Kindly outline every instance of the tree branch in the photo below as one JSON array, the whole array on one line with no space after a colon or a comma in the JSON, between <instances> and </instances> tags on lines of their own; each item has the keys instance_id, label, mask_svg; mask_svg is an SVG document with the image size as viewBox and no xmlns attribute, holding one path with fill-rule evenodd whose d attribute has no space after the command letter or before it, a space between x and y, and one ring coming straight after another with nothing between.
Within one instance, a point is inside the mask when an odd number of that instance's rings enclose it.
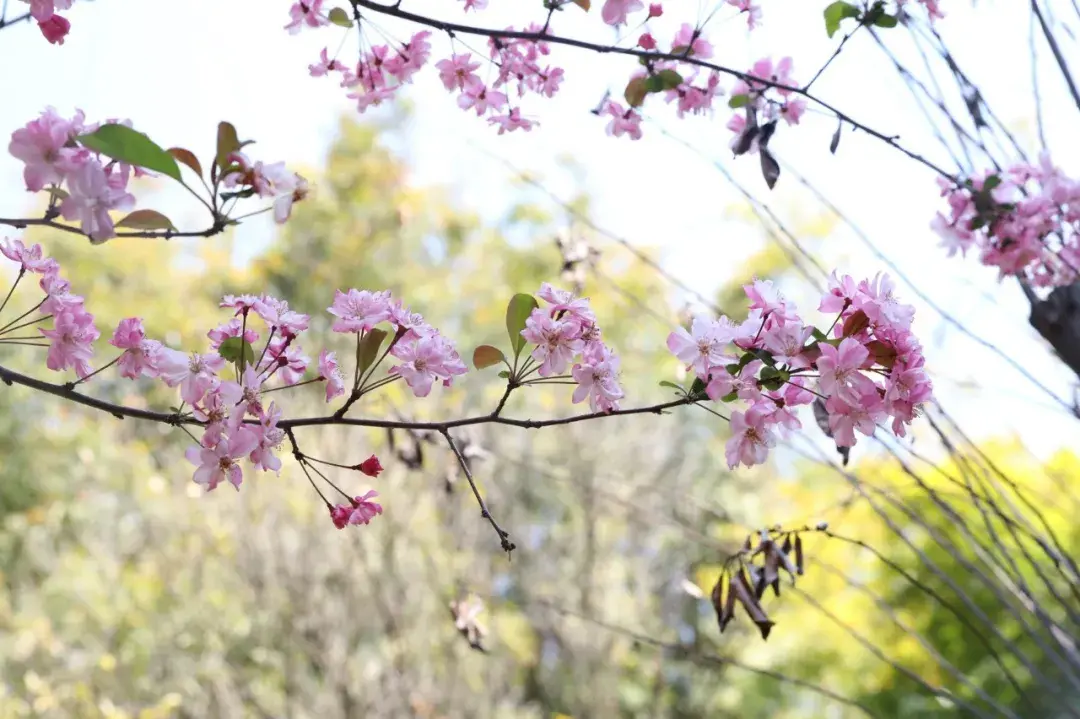
<instances>
[{"instance_id":1,"label":"tree branch","mask_svg":"<svg viewBox=\"0 0 1080 719\"><path fill-rule=\"evenodd\" d=\"M468 463L447 430L443 428L441 432L455 455L466 477L472 491L481 509L481 516L489 522L499 537L502 549L509 555L517 546L509 540L509 533L502 529L490 512L475 483Z\"/></svg>"}]
</instances>

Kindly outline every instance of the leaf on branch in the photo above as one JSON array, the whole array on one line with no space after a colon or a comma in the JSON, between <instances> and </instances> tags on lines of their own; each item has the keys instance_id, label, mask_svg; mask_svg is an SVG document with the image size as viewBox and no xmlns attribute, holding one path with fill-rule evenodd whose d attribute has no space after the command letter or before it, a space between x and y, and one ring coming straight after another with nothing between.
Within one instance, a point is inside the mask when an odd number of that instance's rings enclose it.
<instances>
[{"instance_id":1,"label":"leaf on branch","mask_svg":"<svg viewBox=\"0 0 1080 719\"><path fill-rule=\"evenodd\" d=\"M878 340L873 340L866 345L872 356L877 363L888 369L892 369L897 357L897 351L894 347Z\"/></svg>"},{"instance_id":2,"label":"leaf on branch","mask_svg":"<svg viewBox=\"0 0 1080 719\"><path fill-rule=\"evenodd\" d=\"M239 151L241 145L235 127L230 123L222 121L218 126L216 149L216 164L219 169L223 170L228 166L227 156L231 153Z\"/></svg>"},{"instance_id":3,"label":"leaf on branch","mask_svg":"<svg viewBox=\"0 0 1080 719\"><path fill-rule=\"evenodd\" d=\"M685 390L679 385L669 381L660 381L658 386L670 388L676 390L680 394L684 394Z\"/></svg>"},{"instance_id":4,"label":"leaf on branch","mask_svg":"<svg viewBox=\"0 0 1080 719\"><path fill-rule=\"evenodd\" d=\"M140 230L175 230L176 228L168 217L161 213L154 210L146 209L141 210L135 210L116 223L116 227L125 227Z\"/></svg>"},{"instance_id":5,"label":"leaf on branch","mask_svg":"<svg viewBox=\"0 0 1080 719\"><path fill-rule=\"evenodd\" d=\"M762 173L767 185L771 191L774 187L780 174L780 168L778 163L768 150L763 147L759 149Z\"/></svg>"},{"instance_id":6,"label":"leaf on branch","mask_svg":"<svg viewBox=\"0 0 1080 719\"><path fill-rule=\"evenodd\" d=\"M746 113L747 121L744 129L733 149L734 156L739 156L748 152L751 148L755 139L760 131L757 121L756 112L753 107L747 106Z\"/></svg>"},{"instance_id":7,"label":"leaf on branch","mask_svg":"<svg viewBox=\"0 0 1080 719\"><path fill-rule=\"evenodd\" d=\"M841 137L842 126L842 122L840 122L830 141L829 149L831 154L835 154L838 148Z\"/></svg>"},{"instance_id":8,"label":"leaf on branch","mask_svg":"<svg viewBox=\"0 0 1080 719\"><path fill-rule=\"evenodd\" d=\"M489 345L482 345L475 348L473 355L473 362L474 366L477 370L481 370L507 360L501 350Z\"/></svg>"},{"instance_id":9,"label":"leaf on branch","mask_svg":"<svg viewBox=\"0 0 1080 719\"><path fill-rule=\"evenodd\" d=\"M201 177L203 172L201 164L196 156L190 151L183 148L174 147L167 150L170 155L179 162L192 169L195 173Z\"/></svg>"},{"instance_id":10,"label":"leaf on branch","mask_svg":"<svg viewBox=\"0 0 1080 719\"><path fill-rule=\"evenodd\" d=\"M832 38L838 30L843 19L848 18L857 18L860 13L859 8L849 3L838 0L825 8L824 15L826 30L829 38Z\"/></svg>"},{"instance_id":11,"label":"leaf on branch","mask_svg":"<svg viewBox=\"0 0 1080 719\"><path fill-rule=\"evenodd\" d=\"M738 94L731 97L728 102L729 107L733 109L737 109L748 105L750 101L750 96L747 94Z\"/></svg>"},{"instance_id":12,"label":"leaf on branch","mask_svg":"<svg viewBox=\"0 0 1080 719\"><path fill-rule=\"evenodd\" d=\"M117 123L103 124L93 133L78 136L76 140L86 147L112 159L149 170L159 172L179 181L181 177L179 167L172 155L152 141L148 136L133 129Z\"/></svg>"},{"instance_id":13,"label":"leaf on branch","mask_svg":"<svg viewBox=\"0 0 1080 719\"><path fill-rule=\"evenodd\" d=\"M587 12L591 9L591 0L572 0L573 3Z\"/></svg>"},{"instance_id":14,"label":"leaf on branch","mask_svg":"<svg viewBox=\"0 0 1080 719\"><path fill-rule=\"evenodd\" d=\"M335 7L329 11L329 15L328 15L330 22L341 27L350 28L353 26L353 21L349 16L345 10L339 7Z\"/></svg>"},{"instance_id":15,"label":"leaf on branch","mask_svg":"<svg viewBox=\"0 0 1080 719\"><path fill-rule=\"evenodd\" d=\"M646 78L638 77L630 80L624 91L624 97L630 107L640 107L643 103L646 95L648 91Z\"/></svg>"},{"instance_id":16,"label":"leaf on branch","mask_svg":"<svg viewBox=\"0 0 1080 719\"><path fill-rule=\"evenodd\" d=\"M858 310L846 319L843 326L843 337L850 337L863 331L870 326L870 321L868 317L862 310Z\"/></svg>"},{"instance_id":17,"label":"leaf on branch","mask_svg":"<svg viewBox=\"0 0 1080 719\"><path fill-rule=\"evenodd\" d=\"M725 594L725 583L730 584L730 582L725 582L728 578L726 572L722 572L716 583L712 591L711 596L712 604L716 613L719 627L722 634L734 617L735 603L735 594L728 585L728 590Z\"/></svg>"},{"instance_id":18,"label":"leaf on branch","mask_svg":"<svg viewBox=\"0 0 1080 719\"><path fill-rule=\"evenodd\" d=\"M241 337L231 337L226 339L219 345L218 354L227 361L239 364L241 356L243 356L245 364L249 365L255 362L254 352L251 344Z\"/></svg>"},{"instance_id":19,"label":"leaf on branch","mask_svg":"<svg viewBox=\"0 0 1080 719\"><path fill-rule=\"evenodd\" d=\"M388 334L385 330L373 329L368 331L364 337L360 342L358 350L358 359L359 373L362 377L366 371L372 366L376 359L380 348L384 340Z\"/></svg>"},{"instance_id":20,"label":"leaf on branch","mask_svg":"<svg viewBox=\"0 0 1080 719\"><path fill-rule=\"evenodd\" d=\"M795 563L798 575L804 575L804 561L801 534L796 534L794 543Z\"/></svg>"},{"instance_id":21,"label":"leaf on branch","mask_svg":"<svg viewBox=\"0 0 1080 719\"><path fill-rule=\"evenodd\" d=\"M649 78L650 83L655 80L658 84L655 90L650 84L650 92L657 92L665 90L672 90L677 88L684 83L683 77L676 71L672 69L665 69L654 75Z\"/></svg>"},{"instance_id":22,"label":"leaf on branch","mask_svg":"<svg viewBox=\"0 0 1080 719\"><path fill-rule=\"evenodd\" d=\"M62 201L68 197L69 193L61 188L57 187L47 187L46 191L58 202Z\"/></svg>"},{"instance_id":23,"label":"leaf on branch","mask_svg":"<svg viewBox=\"0 0 1080 719\"><path fill-rule=\"evenodd\" d=\"M693 382L689 393L691 397L699 397L706 396L706 383L699 378L695 378L694 382Z\"/></svg>"},{"instance_id":24,"label":"leaf on branch","mask_svg":"<svg viewBox=\"0 0 1080 719\"><path fill-rule=\"evenodd\" d=\"M891 28L896 27L898 23L898 19L894 16L886 14L882 14L874 18L873 24L878 27L885 28Z\"/></svg>"},{"instance_id":25,"label":"leaf on branch","mask_svg":"<svg viewBox=\"0 0 1080 719\"><path fill-rule=\"evenodd\" d=\"M521 334L526 325L526 321L534 309L538 308L538 301L530 294L516 294L511 299L506 310L506 325L512 348L514 352L515 359L519 356L527 341Z\"/></svg>"},{"instance_id":26,"label":"leaf on branch","mask_svg":"<svg viewBox=\"0 0 1080 719\"><path fill-rule=\"evenodd\" d=\"M777 126L777 120L772 120L761 127L758 139L759 148L766 148L776 130Z\"/></svg>"}]
</instances>

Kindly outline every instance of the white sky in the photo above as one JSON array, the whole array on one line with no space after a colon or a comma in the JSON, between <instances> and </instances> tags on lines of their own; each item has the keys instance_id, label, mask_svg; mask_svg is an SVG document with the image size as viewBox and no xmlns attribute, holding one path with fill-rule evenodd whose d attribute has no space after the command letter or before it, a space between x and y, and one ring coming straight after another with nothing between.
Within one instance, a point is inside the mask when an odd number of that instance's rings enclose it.
<instances>
[{"instance_id":1,"label":"white sky","mask_svg":"<svg viewBox=\"0 0 1080 719\"><path fill-rule=\"evenodd\" d=\"M318 168L343 114L353 110L334 80L308 78L307 67L325 44L335 48L347 31L334 28L291 36L284 31L289 0L102 0L78 1L68 15L74 27L64 47L49 46L29 24L0 31L0 136L5 138L51 103L64 115L83 108L89 119L128 118L163 146L182 145L205 157L212 149L217 121L227 118L256 143L253 157ZM756 157L731 159L726 104L721 100L715 117L680 121L654 98L646 111L705 154L705 160L646 126L647 138L637 143L605 136L603 122L589 113L608 88L618 97L635 61L555 48L552 61L569 69L563 91L554 99L528 98L523 109L542 124L538 130L499 137L482 121L459 110L432 70L425 70L407 96L417 112L397 145L407 157L416 183L451 185L462 204L494 220L514 199L507 168L490 154L542 175L551 189L566 199L581 189L591 193L596 224L639 245L658 248L665 267L703 294L713 292L760 243L761 232L728 212L741 198L708 162L719 159L787 221L813 216L819 206L792 178L783 176L772 194L763 186ZM1052 358L1027 323L1027 306L1013 282L998 286L995 273L972 260L946 259L928 225L940 204L933 174L875 140L845 131L837 156L827 151L835 120L809 114L798 128L781 128L772 144L778 154L816 182L920 287L978 335L996 342L1060 395L1069 399L1075 378ZM923 339L941 400L976 437L1017 432L1038 455L1075 442L1078 425L1015 371L951 329L902 286L901 293L919 307L915 327ZM1035 149L1026 6L1015 0L980 0L975 13L965 0L949 0L940 30L999 115ZM907 93L869 37L856 37L816 85L814 92L873 128L901 135L903 144L949 166ZM838 39L826 39L820 12L826 1L763 0L766 24L748 38L742 19L717 20L710 34L720 63L743 69L765 54L794 56L797 80L804 81L831 53ZM1077 114L1043 52L1040 72L1053 158L1068 171L1080 167L1073 135ZM840 228L818 247L824 264L861 278L884 268L849 233ZM28 211L19 164L4 153L0 157L0 217ZM571 9L557 17L554 32L607 41L613 37L597 18ZM542 5L514 0L491 0L491 10L466 19L491 28L523 23L518 8ZM251 221L237 232L244 261L272 239L272 224ZM201 221L180 192L154 202L178 223ZM583 187L557 169L558 156L571 156L584 168ZM667 0L668 17L682 19L696 13L697 1ZM816 302L794 282L790 293L806 309ZM402 26L379 20L379 27L401 39L408 35ZM961 390L942 378L975 381L982 391ZM355 58L355 33L349 33L341 58ZM460 17L455 2L445 0L442 17ZM436 3L405 0L405 7L422 11ZM445 38L434 37L435 55L445 54ZM612 256L623 251L613 245L602 248ZM14 0L9 16L24 8ZM685 299L673 291L673 306ZM667 40L674 29L656 33Z\"/></svg>"}]
</instances>

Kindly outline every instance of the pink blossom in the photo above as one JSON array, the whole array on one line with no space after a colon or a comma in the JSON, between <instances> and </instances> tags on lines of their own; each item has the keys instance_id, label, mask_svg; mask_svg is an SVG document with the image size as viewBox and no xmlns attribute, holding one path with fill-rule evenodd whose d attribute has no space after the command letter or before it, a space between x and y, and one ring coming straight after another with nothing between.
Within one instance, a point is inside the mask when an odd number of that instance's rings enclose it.
<instances>
[{"instance_id":1,"label":"pink blossom","mask_svg":"<svg viewBox=\"0 0 1080 719\"><path fill-rule=\"evenodd\" d=\"M742 13L747 14L747 19L748 29L752 31L760 24L761 16L762 12L760 7L754 4L752 0L726 0L727 4L734 6Z\"/></svg>"},{"instance_id":2,"label":"pink blossom","mask_svg":"<svg viewBox=\"0 0 1080 719\"><path fill-rule=\"evenodd\" d=\"M334 398L344 394L344 380L338 365L335 352L322 350L319 357L319 368L320 378L326 381L325 396L326 402L330 402Z\"/></svg>"},{"instance_id":3,"label":"pink blossom","mask_svg":"<svg viewBox=\"0 0 1080 719\"><path fill-rule=\"evenodd\" d=\"M823 297L819 306L819 311L831 313L839 313L852 305L859 291L858 285L854 279L847 275L839 277L834 270L829 279L829 290Z\"/></svg>"},{"instance_id":4,"label":"pink blossom","mask_svg":"<svg viewBox=\"0 0 1080 719\"><path fill-rule=\"evenodd\" d=\"M180 394L182 399L189 404L194 405L200 401L217 379L216 375L227 363L221 356L214 352L203 354L194 353L188 354L169 348L162 348L159 362L160 376L167 386L173 387L180 386Z\"/></svg>"},{"instance_id":5,"label":"pink blossom","mask_svg":"<svg viewBox=\"0 0 1080 719\"><path fill-rule=\"evenodd\" d=\"M330 513L335 526L341 529L348 525L368 524L376 515L382 514L382 506L370 500L379 495L373 489L362 496L357 496L351 500L351 506L341 505L329 507Z\"/></svg>"},{"instance_id":6,"label":"pink blossom","mask_svg":"<svg viewBox=\"0 0 1080 719\"><path fill-rule=\"evenodd\" d=\"M376 477L384 470L377 456L373 454L367 459L357 465L357 469L364 474L371 477Z\"/></svg>"},{"instance_id":7,"label":"pink blossom","mask_svg":"<svg viewBox=\"0 0 1080 719\"><path fill-rule=\"evenodd\" d=\"M575 389L572 398L573 403L577 404L588 398L593 412L608 412L619 410L618 402L625 394L618 382L620 362L619 357L605 346L601 345L598 350L584 353L584 362L573 365L571 373L578 385Z\"/></svg>"},{"instance_id":8,"label":"pink blossom","mask_svg":"<svg viewBox=\"0 0 1080 719\"><path fill-rule=\"evenodd\" d=\"M335 321L331 329L335 332L348 333L369 331L378 324L390 318L390 291L378 292L362 291L351 288L347 293L336 291L334 301L328 311L339 319Z\"/></svg>"},{"instance_id":9,"label":"pink blossom","mask_svg":"<svg viewBox=\"0 0 1080 719\"><path fill-rule=\"evenodd\" d=\"M757 407L751 407L747 412L735 411L731 413L730 422L732 437L726 442L725 454L729 468L733 469L740 464L748 467L763 463L767 457L768 450L775 445L775 436L765 420L765 416Z\"/></svg>"},{"instance_id":10,"label":"pink blossom","mask_svg":"<svg viewBox=\"0 0 1080 719\"><path fill-rule=\"evenodd\" d=\"M674 48L684 47L690 49L688 54L697 59L707 59L712 57L714 53L712 45L701 36L701 30L684 22L676 34L672 44Z\"/></svg>"},{"instance_id":11,"label":"pink blossom","mask_svg":"<svg viewBox=\"0 0 1080 719\"><path fill-rule=\"evenodd\" d=\"M797 125L807 106L806 101L800 98L788 98L780 108L780 116L790 125Z\"/></svg>"},{"instance_id":12,"label":"pink blossom","mask_svg":"<svg viewBox=\"0 0 1080 719\"><path fill-rule=\"evenodd\" d=\"M864 282L859 285L860 293L854 304L855 308L862 310L875 325L906 330L911 326L915 311L913 306L900 303L895 296L895 284L888 274L878 273L872 282Z\"/></svg>"},{"instance_id":13,"label":"pink blossom","mask_svg":"<svg viewBox=\"0 0 1080 719\"><path fill-rule=\"evenodd\" d=\"M438 334L410 339L400 339L391 350L391 355L402 361L402 364L391 367L389 372L403 377L415 396L424 398L428 395L435 380L440 379L446 384L452 381L453 375L464 374L465 368L451 344Z\"/></svg>"},{"instance_id":14,"label":"pink blossom","mask_svg":"<svg viewBox=\"0 0 1080 719\"><path fill-rule=\"evenodd\" d=\"M317 28L329 24L329 17L322 11L323 0L301 0L290 7L290 22L284 27L292 34L299 33L303 27Z\"/></svg>"},{"instance_id":15,"label":"pink blossom","mask_svg":"<svg viewBox=\"0 0 1080 719\"><path fill-rule=\"evenodd\" d=\"M221 436L216 443L211 446L190 447L185 454L188 461L197 466L193 479L195 483L205 486L208 491L212 491L223 481L229 481L238 491L243 478L243 472L237 461L248 455L258 446L259 440L256 434L246 427L241 427L230 437Z\"/></svg>"},{"instance_id":16,"label":"pink blossom","mask_svg":"<svg viewBox=\"0 0 1080 719\"><path fill-rule=\"evenodd\" d=\"M282 465L280 458L275 455L274 451L279 449L285 437L285 431L278 428L277 424L283 414L273 401L266 412L259 417L260 422L255 433L257 440L257 444L250 452L249 458L255 468L265 471L279 472Z\"/></svg>"},{"instance_id":17,"label":"pink blossom","mask_svg":"<svg viewBox=\"0 0 1080 719\"><path fill-rule=\"evenodd\" d=\"M481 85L471 85L464 88L462 93L458 98L458 105L463 109L475 109L477 115L481 116L490 110L499 110L506 106L508 100L505 94L485 86Z\"/></svg>"},{"instance_id":18,"label":"pink blossom","mask_svg":"<svg viewBox=\"0 0 1080 719\"><path fill-rule=\"evenodd\" d=\"M668 336L666 345L671 352L700 378L707 378L712 367L721 366L733 361L733 357L723 351L731 340L731 334L726 326L709 320L702 316L698 316L693 319L690 332L680 327Z\"/></svg>"},{"instance_id":19,"label":"pink blossom","mask_svg":"<svg viewBox=\"0 0 1080 719\"><path fill-rule=\"evenodd\" d=\"M793 368L804 368L809 366L809 362L802 353L806 343L813 330L811 326L802 326L795 322L788 322L782 325L777 325L766 330L763 334L762 339L765 346L772 354L777 362L788 365Z\"/></svg>"},{"instance_id":20,"label":"pink blossom","mask_svg":"<svg viewBox=\"0 0 1080 719\"><path fill-rule=\"evenodd\" d=\"M24 245L22 241L17 239L13 240L7 238L0 246L0 252L9 259L20 264L22 271L44 273L52 266L49 258L43 257L41 245L37 244L28 247Z\"/></svg>"},{"instance_id":21,"label":"pink blossom","mask_svg":"<svg viewBox=\"0 0 1080 719\"><path fill-rule=\"evenodd\" d=\"M580 337L580 326L574 322L554 319L542 310L536 308L526 321L526 328L520 333L528 342L536 345L530 356L541 365L538 371L541 376L559 375L565 373L575 355L583 350L583 343Z\"/></svg>"},{"instance_id":22,"label":"pink blossom","mask_svg":"<svg viewBox=\"0 0 1080 719\"><path fill-rule=\"evenodd\" d=\"M46 365L50 370L61 371L73 366L79 378L84 378L92 372L89 361L93 354L92 344L100 335L93 322L93 315L87 312L80 306L66 309L55 315L53 329L39 329L40 334L51 340L48 352Z\"/></svg>"},{"instance_id":23,"label":"pink blossom","mask_svg":"<svg viewBox=\"0 0 1080 719\"><path fill-rule=\"evenodd\" d=\"M649 5L648 11L649 9L648 16L650 19L660 17L663 15L663 9L661 3L653 3Z\"/></svg>"},{"instance_id":24,"label":"pink blossom","mask_svg":"<svg viewBox=\"0 0 1080 719\"><path fill-rule=\"evenodd\" d=\"M138 376L157 377L159 373L157 366L163 347L159 341L146 339L141 319L136 316L120 320L109 343L115 347L124 350L118 362L121 376L135 380Z\"/></svg>"},{"instance_id":25,"label":"pink blossom","mask_svg":"<svg viewBox=\"0 0 1080 719\"><path fill-rule=\"evenodd\" d=\"M468 88L482 87L483 83L475 71L480 68L480 63L472 61L472 53L464 53L460 54L452 54L450 59L445 59L436 63L435 67L439 70L440 78L446 89L452 91L456 89L464 91Z\"/></svg>"},{"instance_id":26,"label":"pink blossom","mask_svg":"<svg viewBox=\"0 0 1080 719\"><path fill-rule=\"evenodd\" d=\"M228 307L234 309L236 315L246 314L255 307L259 300L257 296L249 294L235 296L231 295L225 295L219 305L219 307L224 308Z\"/></svg>"},{"instance_id":27,"label":"pink blossom","mask_svg":"<svg viewBox=\"0 0 1080 719\"><path fill-rule=\"evenodd\" d=\"M40 308L43 313L56 316L65 312L76 311L81 311L84 300L81 296L70 293L70 283L59 275L59 266L54 264L49 270L45 272L39 282L39 286L46 294L46 299Z\"/></svg>"},{"instance_id":28,"label":"pink blossom","mask_svg":"<svg viewBox=\"0 0 1080 719\"><path fill-rule=\"evenodd\" d=\"M527 132L534 128L538 123L521 116L520 108L514 107L509 110L507 114L494 115L488 118L488 123L499 126L499 135L519 129L521 129Z\"/></svg>"},{"instance_id":29,"label":"pink blossom","mask_svg":"<svg viewBox=\"0 0 1080 719\"><path fill-rule=\"evenodd\" d=\"M876 428L876 423L885 419L884 405L875 387L869 388L857 395L853 401L849 403L836 396L830 397L826 402L826 408L829 413L829 425L836 443L840 447L850 447L855 445L854 429L867 436L872 436Z\"/></svg>"},{"instance_id":30,"label":"pink blossom","mask_svg":"<svg viewBox=\"0 0 1080 719\"><path fill-rule=\"evenodd\" d=\"M59 15L55 14L47 20L38 23L39 30L49 43L63 45L71 26L69 20Z\"/></svg>"},{"instance_id":31,"label":"pink blossom","mask_svg":"<svg viewBox=\"0 0 1080 719\"><path fill-rule=\"evenodd\" d=\"M482 10L486 8L489 0L464 0L465 10L466 12L470 10Z\"/></svg>"},{"instance_id":32,"label":"pink blossom","mask_svg":"<svg viewBox=\"0 0 1080 719\"><path fill-rule=\"evenodd\" d=\"M96 241L103 241L114 236L114 226L108 212L112 210L129 210L134 206L135 198L123 189L112 185L101 164L94 160L88 160L69 172L67 179L70 195L61 202L60 210L65 220L79 220L82 231Z\"/></svg>"},{"instance_id":33,"label":"pink blossom","mask_svg":"<svg viewBox=\"0 0 1080 719\"><path fill-rule=\"evenodd\" d=\"M336 60L328 57L328 49L324 47L320 53L320 62L309 65L309 72L312 77L319 77L328 75L331 72L344 70L344 65Z\"/></svg>"},{"instance_id":34,"label":"pink blossom","mask_svg":"<svg viewBox=\"0 0 1080 719\"><path fill-rule=\"evenodd\" d=\"M655 38L651 34L646 32L641 35L638 40L638 46L639 46L646 50L652 50L656 49L657 45Z\"/></svg>"},{"instance_id":35,"label":"pink blossom","mask_svg":"<svg viewBox=\"0 0 1080 719\"><path fill-rule=\"evenodd\" d=\"M634 110L625 108L619 103L609 100L604 106L602 114L610 116L611 120L607 126L606 131L609 136L620 137L627 134L632 140L640 140L642 135L641 123L643 118Z\"/></svg>"},{"instance_id":36,"label":"pink blossom","mask_svg":"<svg viewBox=\"0 0 1080 719\"><path fill-rule=\"evenodd\" d=\"M255 330L250 327L243 329L243 322L239 317L234 317L227 323L208 331L207 335L210 340L211 349L218 350L222 342L228 339L238 337L243 333L243 337L246 342L253 345L258 339L259 335Z\"/></svg>"},{"instance_id":37,"label":"pink blossom","mask_svg":"<svg viewBox=\"0 0 1080 719\"><path fill-rule=\"evenodd\" d=\"M310 358L302 354L299 346L286 337L279 337L270 341L263 363L259 369L263 371L270 366L275 368L266 376L269 377L277 371L285 385L295 384L301 380L310 362Z\"/></svg>"},{"instance_id":38,"label":"pink blossom","mask_svg":"<svg viewBox=\"0 0 1080 719\"><path fill-rule=\"evenodd\" d=\"M851 404L858 404L859 396L873 388L873 382L859 371L870 355L868 351L857 339L845 338L837 348L827 343L819 343L821 354L817 361L817 367L819 371L819 383L822 393L828 396L835 396Z\"/></svg>"},{"instance_id":39,"label":"pink blossom","mask_svg":"<svg viewBox=\"0 0 1080 719\"><path fill-rule=\"evenodd\" d=\"M645 6L642 0L606 0L600 12L602 19L607 25L618 26L627 23L627 17L630 13L642 10Z\"/></svg>"},{"instance_id":40,"label":"pink blossom","mask_svg":"<svg viewBox=\"0 0 1080 719\"><path fill-rule=\"evenodd\" d=\"M72 121L59 116L54 108L48 107L40 117L13 132L8 150L15 158L25 164L23 175L27 189L33 192L40 191L48 185L58 185L78 163L79 159L87 157L86 151L74 146L67 146L82 128L83 116L80 110Z\"/></svg>"}]
</instances>

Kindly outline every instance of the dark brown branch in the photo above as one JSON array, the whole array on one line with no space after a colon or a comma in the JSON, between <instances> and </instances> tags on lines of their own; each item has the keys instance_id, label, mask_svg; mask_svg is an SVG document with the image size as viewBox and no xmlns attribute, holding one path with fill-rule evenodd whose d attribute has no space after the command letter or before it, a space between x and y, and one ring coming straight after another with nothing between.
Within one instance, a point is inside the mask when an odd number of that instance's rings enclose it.
<instances>
[{"instance_id":1,"label":"dark brown branch","mask_svg":"<svg viewBox=\"0 0 1080 719\"><path fill-rule=\"evenodd\" d=\"M956 182L955 176L921 155L900 145L896 136L889 136L857 121L830 104L811 94L805 89L755 77L741 71L681 54L647 51L640 48L626 48L599 44L577 39L535 32L483 28L444 21L402 10L398 5L385 5L365 0L350 0L354 7L362 7L377 13L404 20L445 32L451 36L457 33L486 37L495 39L522 40L558 44L603 54L619 54L654 61L675 61L697 66L735 77L741 80L791 92L804 97L831 113L838 119L874 137L942 176Z\"/></svg>"},{"instance_id":2,"label":"dark brown branch","mask_svg":"<svg viewBox=\"0 0 1080 719\"><path fill-rule=\"evenodd\" d=\"M25 21L29 21L32 13L28 12L21 15L16 16L10 20L6 20L0 16L0 29L15 25Z\"/></svg>"},{"instance_id":3,"label":"dark brown branch","mask_svg":"<svg viewBox=\"0 0 1080 719\"><path fill-rule=\"evenodd\" d=\"M1032 0L1031 4L1033 12L1038 21L1049 46L1063 76L1076 105L1080 110L1080 93L1069 69L1067 63L1055 38L1044 17L1037 0Z\"/></svg>"},{"instance_id":4,"label":"dark brown branch","mask_svg":"<svg viewBox=\"0 0 1080 719\"><path fill-rule=\"evenodd\" d=\"M208 228L200 231L179 231L173 230L151 231L121 231L116 233L115 238L125 238L168 239L186 237L211 237L221 233L226 227L226 222L218 222ZM85 237L91 239L89 235L78 228L49 219L19 218L0 218L0 225L4 225L19 229L24 229L31 226L42 226Z\"/></svg>"}]
</instances>

